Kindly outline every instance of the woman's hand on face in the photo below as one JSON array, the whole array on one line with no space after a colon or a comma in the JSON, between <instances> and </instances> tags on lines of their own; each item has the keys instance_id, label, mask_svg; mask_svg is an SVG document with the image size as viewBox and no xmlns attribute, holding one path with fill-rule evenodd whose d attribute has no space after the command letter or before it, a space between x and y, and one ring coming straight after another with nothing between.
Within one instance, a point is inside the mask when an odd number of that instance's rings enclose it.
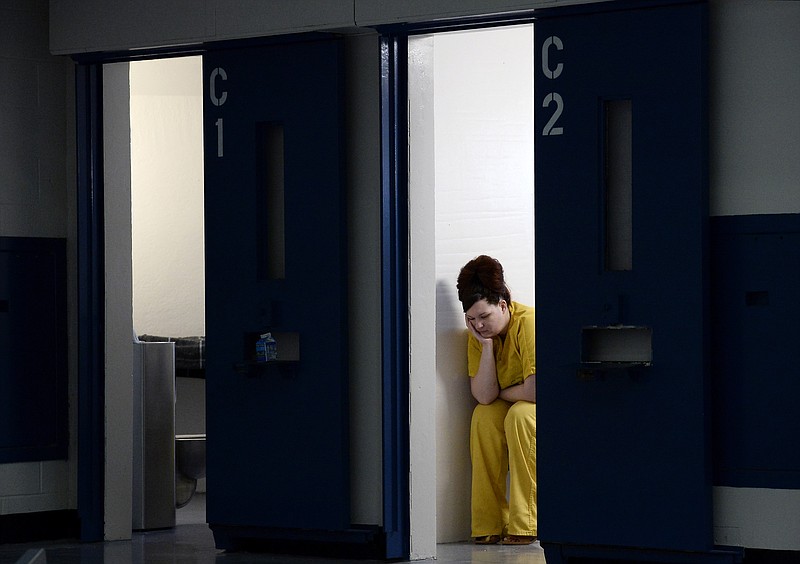
<instances>
[{"instance_id":1,"label":"woman's hand on face","mask_svg":"<svg viewBox=\"0 0 800 564\"><path fill-rule=\"evenodd\" d=\"M492 343L492 339L483 337L475 328L473 324L469 319L465 313L465 322L468 329L471 333L481 344Z\"/></svg>"}]
</instances>

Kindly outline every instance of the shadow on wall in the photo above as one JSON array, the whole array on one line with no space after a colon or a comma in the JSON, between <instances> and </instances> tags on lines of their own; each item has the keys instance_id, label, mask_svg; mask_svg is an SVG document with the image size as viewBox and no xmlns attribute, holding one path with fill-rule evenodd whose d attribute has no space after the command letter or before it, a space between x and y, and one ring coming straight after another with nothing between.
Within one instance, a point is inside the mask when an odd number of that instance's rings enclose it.
<instances>
[{"instance_id":1,"label":"shadow on wall","mask_svg":"<svg viewBox=\"0 0 800 564\"><path fill-rule=\"evenodd\" d=\"M469 429L471 414L475 404L470 392L467 371L467 336L463 313L456 294L455 281L441 280L437 282L436 305L436 382L437 492L437 541L441 543L462 541L470 538L470 513L471 469L469 454Z\"/></svg>"}]
</instances>

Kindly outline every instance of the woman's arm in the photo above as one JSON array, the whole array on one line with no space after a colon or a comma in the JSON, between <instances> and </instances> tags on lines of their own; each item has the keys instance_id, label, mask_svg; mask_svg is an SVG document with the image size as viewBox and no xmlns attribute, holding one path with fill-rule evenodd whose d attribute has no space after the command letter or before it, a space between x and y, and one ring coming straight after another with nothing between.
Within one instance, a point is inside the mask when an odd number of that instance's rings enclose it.
<instances>
[{"instance_id":1,"label":"woman's arm","mask_svg":"<svg viewBox=\"0 0 800 564\"><path fill-rule=\"evenodd\" d=\"M523 401L536 403L537 399L536 395L535 330L535 320L533 308L521 308L521 317L518 331L515 335L522 365L523 374L528 374L521 384L508 387L500 392L500 398L510 402Z\"/></svg>"},{"instance_id":2,"label":"woman's arm","mask_svg":"<svg viewBox=\"0 0 800 564\"><path fill-rule=\"evenodd\" d=\"M536 403L536 376L531 374L520 384L514 385L499 391L499 398L510 402L523 401L527 401L532 403Z\"/></svg>"},{"instance_id":3,"label":"woman's arm","mask_svg":"<svg viewBox=\"0 0 800 564\"><path fill-rule=\"evenodd\" d=\"M487 339L483 338L474 328L468 319L466 319L466 324L471 333L477 340L481 347L481 355L477 372L470 380L471 392L474 398L481 404L489 404L497 399L500 391L496 373L496 369L493 348L493 342L491 338Z\"/></svg>"}]
</instances>

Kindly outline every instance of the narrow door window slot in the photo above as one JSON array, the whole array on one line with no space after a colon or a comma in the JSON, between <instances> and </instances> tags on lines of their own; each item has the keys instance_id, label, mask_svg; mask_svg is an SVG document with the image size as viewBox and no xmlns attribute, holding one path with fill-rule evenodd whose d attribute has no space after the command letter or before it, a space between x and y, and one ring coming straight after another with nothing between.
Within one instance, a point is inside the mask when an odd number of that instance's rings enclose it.
<instances>
[{"instance_id":1,"label":"narrow door window slot","mask_svg":"<svg viewBox=\"0 0 800 564\"><path fill-rule=\"evenodd\" d=\"M632 100L608 100L603 103L605 141L604 146L605 212L605 271L630 271L633 267L633 239L632 216L633 212L632 185Z\"/></svg>"}]
</instances>

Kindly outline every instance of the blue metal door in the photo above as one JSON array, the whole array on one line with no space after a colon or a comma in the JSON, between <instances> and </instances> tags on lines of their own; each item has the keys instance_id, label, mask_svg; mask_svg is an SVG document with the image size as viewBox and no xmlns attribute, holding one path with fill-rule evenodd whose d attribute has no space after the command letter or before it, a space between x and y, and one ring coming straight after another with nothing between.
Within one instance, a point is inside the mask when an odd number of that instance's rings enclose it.
<instances>
[{"instance_id":1,"label":"blue metal door","mask_svg":"<svg viewBox=\"0 0 800 564\"><path fill-rule=\"evenodd\" d=\"M342 163L341 45L335 40L319 39L311 41L219 50L204 55L204 108L207 366L207 518L221 547L235 546L238 538L303 538L287 531L336 531L350 527L348 444L346 256ZM259 363L255 343L268 331L277 341L278 359Z\"/></svg>"},{"instance_id":2,"label":"blue metal door","mask_svg":"<svg viewBox=\"0 0 800 564\"><path fill-rule=\"evenodd\" d=\"M549 12L536 20L536 244L539 502L540 535L555 563L568 546L594 546L706 552L713 546L708 416L706 247L707 213L706 150L706 6L702 3L639 2Z\"/></svg>"}]
</instances>

